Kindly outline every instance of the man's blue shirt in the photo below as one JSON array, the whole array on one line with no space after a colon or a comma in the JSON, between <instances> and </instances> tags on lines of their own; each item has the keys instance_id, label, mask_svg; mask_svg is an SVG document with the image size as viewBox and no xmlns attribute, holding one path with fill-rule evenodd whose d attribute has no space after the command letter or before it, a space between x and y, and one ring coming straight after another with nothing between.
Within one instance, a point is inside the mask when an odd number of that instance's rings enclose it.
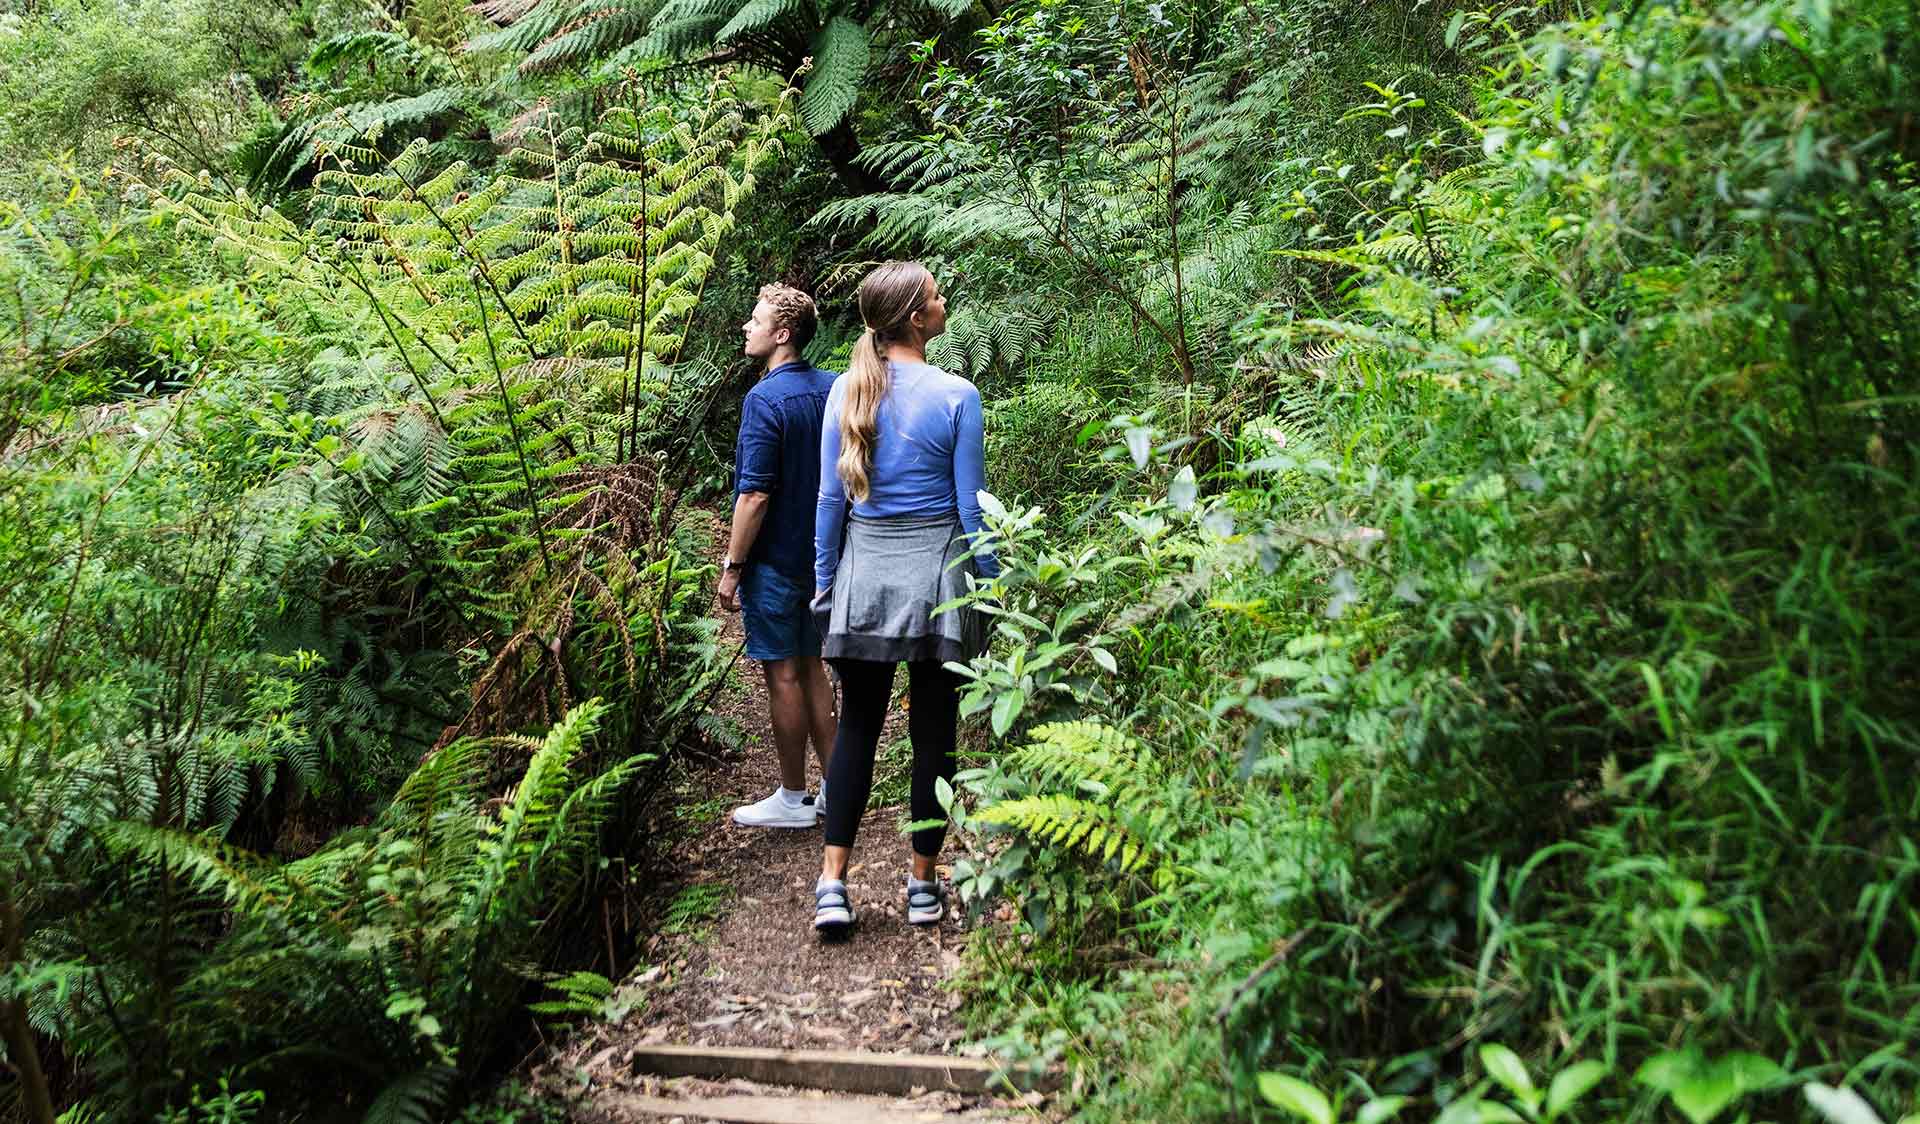
<instances>
[{"instance_id":1,"label":"man's blue shirt","mask_svg":"<svg viewBox=\"0 0 1920 1124\"><path fill-rule=\"evenodd\" d=\"M746 562L750 565L765 565L800 581L808 580L813 572L816 504L819 486L822 421L828 396L838 374L797 361L778 366L749 390L743 401L735 462L735 495L751 491L769 495L767 511Z\"/></svg>"}]
</instances>

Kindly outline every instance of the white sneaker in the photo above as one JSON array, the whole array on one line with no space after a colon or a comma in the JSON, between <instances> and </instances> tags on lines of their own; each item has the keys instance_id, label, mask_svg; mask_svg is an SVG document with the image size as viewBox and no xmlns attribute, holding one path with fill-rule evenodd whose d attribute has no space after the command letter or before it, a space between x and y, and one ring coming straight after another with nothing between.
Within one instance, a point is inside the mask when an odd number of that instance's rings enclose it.
<instances>
[{"instance_id":1,"label":"white sneaker","mask_svg":"<svg viewBox=\"0 0 1920 1124\"><path fill-rule=\"evenodd\" d=\"M756 803L736 808L731 816L738 825L753 827L808 828L815 826L816 816L814 808L805 804L803 794L788 797L783 789L778 790Z\"/></svg>"},{"instance_id":2,"label":"white sneaker","mask_svg":"<svg viewBox=\"0 0 1920 1124\"><path fill-rule=\"evenodd\" d=\"M823 820L827 814L827 790L823 780L817 795L812 798L812 807L816 816Z\"/></svg>"}]
</instances>

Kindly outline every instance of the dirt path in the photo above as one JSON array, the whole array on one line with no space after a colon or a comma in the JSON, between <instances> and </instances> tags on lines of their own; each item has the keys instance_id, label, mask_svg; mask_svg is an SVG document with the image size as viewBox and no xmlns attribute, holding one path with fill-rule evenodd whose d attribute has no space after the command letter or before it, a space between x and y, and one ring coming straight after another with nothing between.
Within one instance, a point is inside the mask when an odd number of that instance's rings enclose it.
<instances>
[{"instance_id":1,"label":"dirt path","mask_svg":"<svg viewBox=\"0 0 1920 1124\"><path fill-rule=\"evenodd\" d=\"M690 1097L769 1092L748 1082L658 1078L634 1074L629 1061L638 1046L669 1045L950 1054L960 1042L959 997L940 985L958 967L962 933L953 912L939 926L909 927L903 919L907 839L901 835L905 777L903 712L890 714L876 775L876 805L864 818L848 883L860 923L846 941L825 944L812 932L813 889L822 847L821 830L748 829L731 823L731 809L765 796L778 782L759 667L742 657L712 713L742 734L736 750L683 771L676 781L670 822L677 837L659 874L661 915L640 959L647 967L626 981L616 998L632 1007L621 1021L585 1027L538 1068L570 1087L577 1120L610 1121L659 1119L622 1108L647 1095ZM888 1104L890 1110L913 1110L899 1119L976 1118L984 1099L937 1092ZM737 644L741 625L736 614L725 621L726 639ZM809 761L809 787L818 787L817 762ZM848 1113L857 1112L855 1097L841 1099Z\"/></svg>"}]
</instances>

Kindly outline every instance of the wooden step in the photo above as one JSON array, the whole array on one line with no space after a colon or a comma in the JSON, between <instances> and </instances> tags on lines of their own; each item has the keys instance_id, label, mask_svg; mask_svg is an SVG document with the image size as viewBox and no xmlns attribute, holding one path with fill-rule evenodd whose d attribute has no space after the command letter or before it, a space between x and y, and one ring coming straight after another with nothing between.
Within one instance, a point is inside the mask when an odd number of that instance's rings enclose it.
<instances>
[{"instance_id":1,"label":"wooden step","mask_svg":"<svg viewBox=\"0 0 1920 1124\"><path fill-rule=\"evenodd\" d=\"M765 1084L804 1087L850 1093L908 1095L923 1091L949 1091L977 1096L1005 1092L1009 1083L1016 1089L1047 1089L1051 1075L1010 1067L989 1059L854 1051L788 1050L746 1047L650 1045L635 1048L631 1063L636 1072L660 1075L742 1079Z\"/></svg>"},{"instance_id":2,"label":"wooden step","mask_svg":"<svg viewBox=\"0 0 1920 1124\"><path fill-rule=\"evenodd\" d=\"M723 1121L732 1124L908 1124L915 1121L986 1124L1016 1119L1008 1114L982 1110L953 1113L903 1102L840 1097L791 1097L756 1095L677 1098L618 1093L601 1093L596 1099L596 1108L644 1117L681 1118L690 1121Z\"/></svg>"}]
</instances>

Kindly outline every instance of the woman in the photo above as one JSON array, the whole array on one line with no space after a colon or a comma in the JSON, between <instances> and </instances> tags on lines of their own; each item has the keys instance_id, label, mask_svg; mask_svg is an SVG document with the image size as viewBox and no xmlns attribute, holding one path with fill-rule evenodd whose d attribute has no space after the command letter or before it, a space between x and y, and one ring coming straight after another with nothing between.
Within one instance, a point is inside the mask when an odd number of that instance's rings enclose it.
<instances>
[{"instance_id":1,"label":"woman","mask_svg":"<svg viewBox=\"0 0 1920 1124\"><path fill-rule=\"evenodd\" d=\"M870 795L874 759L898 662L909 664L909 730L914 756L910 811L914 821L941 820L941 825L914 831L911 870L906 882L907 920L914 924L935 923L944 914L944 894L934 867L946 831L935 780L954 776L959 678L942 666L945 661L966 661L985 648L980 615L966 610L933 616L932 609L966 591L969 571L992 577L998 568L989 552L963 562L970 536L982 528L977 494L983 486L983 424L980 395L972 383L925 363L926 344L946 326L945 302L932 275L918 262L891 262L877 268L860 284L858 303L866 329L828 398L822 431L821 482L816 515L816 613L822 617L823 654L838 671L842 687L841 717L825 786L835 795L827 810L823 864L816 890L815 928L824 935L844 932L855 921L844 878L859 822Z\"/></svg>"}]
</instances>

